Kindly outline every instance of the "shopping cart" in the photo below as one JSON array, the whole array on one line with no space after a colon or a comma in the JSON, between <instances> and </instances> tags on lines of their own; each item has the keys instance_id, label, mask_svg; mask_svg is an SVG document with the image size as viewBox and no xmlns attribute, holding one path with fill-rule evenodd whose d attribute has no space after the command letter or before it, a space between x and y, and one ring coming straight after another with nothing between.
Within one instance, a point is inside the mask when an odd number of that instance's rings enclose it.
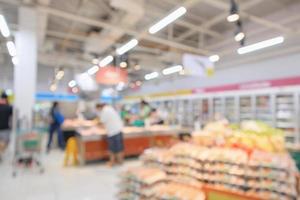
<instances>
[{"instance_id":1,"label":"shopping cart","mask_svg":"<svg viewBox=\"0 0 300 200\"><path fill-rule=\"evenodd\" d=\"M30 133L24 133L17 136L16 141L16 147L13 162L13 171L12 175L15 177L17 175L18 169L24 168L27 169L37 168L41 174L42 173L44 172L44 168L42 164L42 139L41 134L35 133L36 132L32 132Z\"/></svg>"}]
</instances>

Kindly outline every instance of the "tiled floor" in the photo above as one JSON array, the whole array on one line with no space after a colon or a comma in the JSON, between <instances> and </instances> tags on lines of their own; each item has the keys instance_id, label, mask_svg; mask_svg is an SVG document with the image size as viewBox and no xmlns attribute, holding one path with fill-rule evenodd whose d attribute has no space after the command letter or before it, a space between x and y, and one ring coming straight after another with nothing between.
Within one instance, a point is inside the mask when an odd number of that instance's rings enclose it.
<instances>
[{"instance_id":1,"label":"tiled floor","mask_svg":"<svg viewBox=\"0 0 300 200\"><path fill-rule=\"evenodd\" d=\"M107 168L103 163L91 164L81 167L62 167L63 153L58 151L53 151L44 157L45 173L40 175L37 171L32 171L24 170L20 171L16 178L12 178L12 169L8 162L4 160L4 162L0 163L0 199L3 200L97 200L115 200L118 189L118 180L119 182L118 174L127 167L131 165L138 165L138 161L127 161L126 164L121 167Z\"/></svg>"}]
</instances>

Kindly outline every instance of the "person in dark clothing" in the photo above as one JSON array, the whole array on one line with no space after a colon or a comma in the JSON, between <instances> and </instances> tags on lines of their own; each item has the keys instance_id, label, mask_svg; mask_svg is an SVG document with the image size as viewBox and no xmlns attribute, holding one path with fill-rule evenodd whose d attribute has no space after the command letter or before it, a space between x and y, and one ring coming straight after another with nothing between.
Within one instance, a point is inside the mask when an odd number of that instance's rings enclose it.
<instances>
[{"instance_id":1,"label":"person in dark clothing","mask_svg":"<svg viewBox=\"0 0 300 200\"><path fill-rule=\"evenodd\" d=\"M50 150L54 132L56 131L58 135L58 142L59 148L63 150L65 145L61 128L61 126L64 120L64 116L61 113L59 109L59 105L58 102L54 102L51 108L50 113L50 120L49 133L49 137L47 147L47 152L51 151Z\"/></svg>"},{"instance_id":2,"label":"person in dark clothing","mask_svg":"<svg viewBox=\"0 0 300 200\"><path fill-rule=\"evenodd\" d=\"M11 118L13 110L11 105L9 105L8 98L8 97L4 92L1 94L0 103L0 141L5 143L7 145L9 141L10 135L10 126Z\"/></svg>"}]
</instances>

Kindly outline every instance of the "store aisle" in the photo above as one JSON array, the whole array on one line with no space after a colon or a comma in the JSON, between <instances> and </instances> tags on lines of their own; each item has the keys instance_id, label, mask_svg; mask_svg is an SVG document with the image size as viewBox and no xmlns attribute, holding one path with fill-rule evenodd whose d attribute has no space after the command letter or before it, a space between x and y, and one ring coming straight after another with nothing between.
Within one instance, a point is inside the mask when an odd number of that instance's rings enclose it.
<instances>
[{"instance_id":1,"label":"store aisle","mask_svg":"<svg viewBox=\"0 0 300 200\"><path fill-rule=\"evenodd\" d=\"M121 167L107 168L103 163L92 164L82 167L72 167L66 168L62 167L63 153L56 151L54 151L45 157L46 172L42 175L34 171L21 171L16 178L12 178L11 173L11 166L6 162L0 164L0 200L65 200L69 199L76 200L94 200L98 199L113 200L117 198L115 196L118 191L117 185L119 180L118 176L121 170L129 166L138 164L137 161L130 161Z\"/></svg>"}]
</instances>

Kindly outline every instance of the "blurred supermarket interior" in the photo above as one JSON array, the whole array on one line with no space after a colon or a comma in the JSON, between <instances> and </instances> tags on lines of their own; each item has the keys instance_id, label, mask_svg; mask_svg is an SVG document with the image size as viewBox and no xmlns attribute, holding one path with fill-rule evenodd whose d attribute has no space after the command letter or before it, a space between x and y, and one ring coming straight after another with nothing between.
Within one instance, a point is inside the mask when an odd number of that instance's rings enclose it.
<instances>
[{"instance_id":1,"label":"blurred supermarket interior","mask_svg":"<svg viewBox=\"0 0 300 200\"><path fill-rule=\"evenodd\" d=\"M286 200L300 200L300 0L0 0L0 200L99 200Z\"/></svg>"}]
</instances>

